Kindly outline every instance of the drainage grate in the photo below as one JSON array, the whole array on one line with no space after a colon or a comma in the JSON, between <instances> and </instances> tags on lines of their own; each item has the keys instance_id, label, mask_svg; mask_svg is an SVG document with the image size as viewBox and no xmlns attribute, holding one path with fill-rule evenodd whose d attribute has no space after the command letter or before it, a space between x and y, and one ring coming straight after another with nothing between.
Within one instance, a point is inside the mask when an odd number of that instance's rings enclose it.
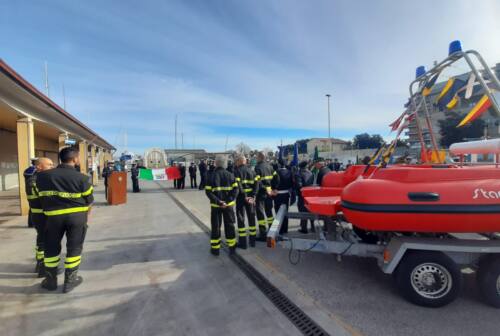
<instances>
[{"instance_id":1,"label":"drainage grate","mask_svg":"<svg viewBox=\"0 0 500 336\"><path fill-rule=\"evenodd\" d=\"M322 328L272 284L259 272L250 264L237 254L229 257L240 269L284 315L301 331L303 335L310 336L329 336L329 334ZM209 234L211 230L198 218L164 187L157 183L161 187L162 187L177 206L191 218L200 229Z\"/></svg>"}]
</instances>

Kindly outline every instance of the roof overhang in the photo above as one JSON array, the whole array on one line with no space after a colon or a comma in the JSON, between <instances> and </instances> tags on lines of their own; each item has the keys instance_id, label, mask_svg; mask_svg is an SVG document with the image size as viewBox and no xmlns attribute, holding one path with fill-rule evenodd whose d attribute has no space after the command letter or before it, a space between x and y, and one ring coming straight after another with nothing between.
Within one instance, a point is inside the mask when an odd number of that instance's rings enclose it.
<instances>
[{"instance_id":1,"label":"roof overhang","mask_svg":"<svg viewBox=\"0 0 500 336\"><path fill-rule=\"evenodd\" d=\"M114 150L115 148L105 140L77 119L39 91L7 65L4 61L0 59L0 103L4 104L14 110L18 115L28 117L50 125L67 133L72 137L82 140L108 150Z\"/></svg>"}]
</instances>

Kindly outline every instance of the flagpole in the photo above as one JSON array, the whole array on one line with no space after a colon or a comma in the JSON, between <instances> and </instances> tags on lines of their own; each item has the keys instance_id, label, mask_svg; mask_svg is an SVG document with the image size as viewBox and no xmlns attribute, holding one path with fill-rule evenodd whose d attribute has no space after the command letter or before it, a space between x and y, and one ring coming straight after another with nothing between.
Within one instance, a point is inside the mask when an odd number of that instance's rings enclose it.
<instances>
[{"instance_id":1,"label":"flagpole","mask_svg":"<svg viewBox=\"0 0 500 336\"><path fill-rule=\"evenodd\" d=\"M330 94L326 94L327 100L328 119L328 135L329 145L329 149L330 159L332 155L332 149L331 130L331 123L330 104L330 99L331 95Z\"/></svg>"},{"instance_id":2,"label":"flagpole","mask_svg":"<svg viewBox=\"0 0 500 336\"><path fill-rule=\"evenodd\" d=\"M428 129L430 134L431 140L434 150L436 154L436 158L439 160L440 164L441 162L439 158L439 148L437 144L430 117L425 96L422 96L424 108L424 110L427 126Z\"/></svg>"}]
</instances>

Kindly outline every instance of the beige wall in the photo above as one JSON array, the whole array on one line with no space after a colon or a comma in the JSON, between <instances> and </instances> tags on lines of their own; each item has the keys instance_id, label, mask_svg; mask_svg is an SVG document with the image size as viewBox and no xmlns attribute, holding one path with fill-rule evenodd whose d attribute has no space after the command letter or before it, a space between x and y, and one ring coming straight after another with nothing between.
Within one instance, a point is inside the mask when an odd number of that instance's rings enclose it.
<instances>
[{"instance_id":1,"label":"beige wall","mask_svg":"<svg viewBox=\"0 0 500 336\"><path fill-rule=\"evenodd\" d=\"M18 169L17 146L17 138L15 133L10 131L0 129L0 191L10 190L11 189L18 188L19 181L18 180Z\"/></svg>"},{"instance_id":2,"label":"beige wall","mask_svg":"<svg viewBox=\"0 0 500 336\"><path fill-rule=\"evenodd\" d=\"M58 156L59 145L57 140L48 139L43 137L35 137L35 157L48 157L53 161L56 166L59 163Z\"/></svg>"}]
</instances>

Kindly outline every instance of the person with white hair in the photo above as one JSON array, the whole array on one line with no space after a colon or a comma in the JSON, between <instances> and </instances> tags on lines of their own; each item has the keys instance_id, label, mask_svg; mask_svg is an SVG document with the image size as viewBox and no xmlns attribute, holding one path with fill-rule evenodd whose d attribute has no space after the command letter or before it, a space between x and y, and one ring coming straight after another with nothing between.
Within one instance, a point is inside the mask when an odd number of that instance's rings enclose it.
<instances>
[{"instance_id":1,"label":"person with white hair","mask_svg":"<svg viewBox=\"0 0 500 336\"><path fill-rule=\"evenodd\" d=\"M258 188L259 190L256 197L256 210L257 220L259 227L259 235L257 239L259 241L266 241L267 229L268 229L267 225L271 225L274 220L273 211L273 202L272 198L276 193L277 186L279 185L279 177L277 173L266 160L265 152L259 152L257 155L257 163L255 170L256 175L255 179L258 184Z\"/></svg>"},{"instance_id":2,"label":"person with white hair","mask_svg":"<svg viewBox=\"0 0 500 336\"><path fill-rule=\"evenodd\" d=\"M217 156L215 160L215 169L208 177L207 184L205 187L206 194L210 201L211 211L211 236L210 240L211 246L211 253L216 256L220 254L221 240L221 226L224 222L224 230L226 238L226 242L229 248L230 254L234 254L236 246L235 225L235 216L234 207L236 203L236 198L238 194L238 185L233 174L229 172L225 169L226 162L224 156Z\"/></svg>"},{"instance_id":3,"label":"person with white hair","mask_svg":"<svg viewBox=\"0 0 500 336\"><path fill-rule=\"evenodd\" d=\"M236 213L238 229L238 248L247 249L247 236L248 234L250 247L255 247L256 235L257 234L255 214L255 198L258 188L258 184L255 180L255 173L251 168L247 166L247 161L245 156L241 155L236 158L236 164L234 172L236 181L239 186L239 193L236 202ZM248 220L248 233L245 224L245 212Z\"/></svg>"},{"instance_id":4,"label":"person with white hair","mask_svg":"<svg viewBox=\"0 0 500 336\"><path fill-rule=\"evenodd\" d=\"M41 157L36 159L34 163L35 167L35 171L27 180L25 185L27 198L29 203L32 222L37 232L35 252L35 256L36 262L35 271L40 279L45 276L44 258L45 242L46 220L46 216L44 215L41 203L36 184L36 180L38 173L51 169L54 167L53 161L49 158L45 157Z\"/></svg>"}]
</instances>

